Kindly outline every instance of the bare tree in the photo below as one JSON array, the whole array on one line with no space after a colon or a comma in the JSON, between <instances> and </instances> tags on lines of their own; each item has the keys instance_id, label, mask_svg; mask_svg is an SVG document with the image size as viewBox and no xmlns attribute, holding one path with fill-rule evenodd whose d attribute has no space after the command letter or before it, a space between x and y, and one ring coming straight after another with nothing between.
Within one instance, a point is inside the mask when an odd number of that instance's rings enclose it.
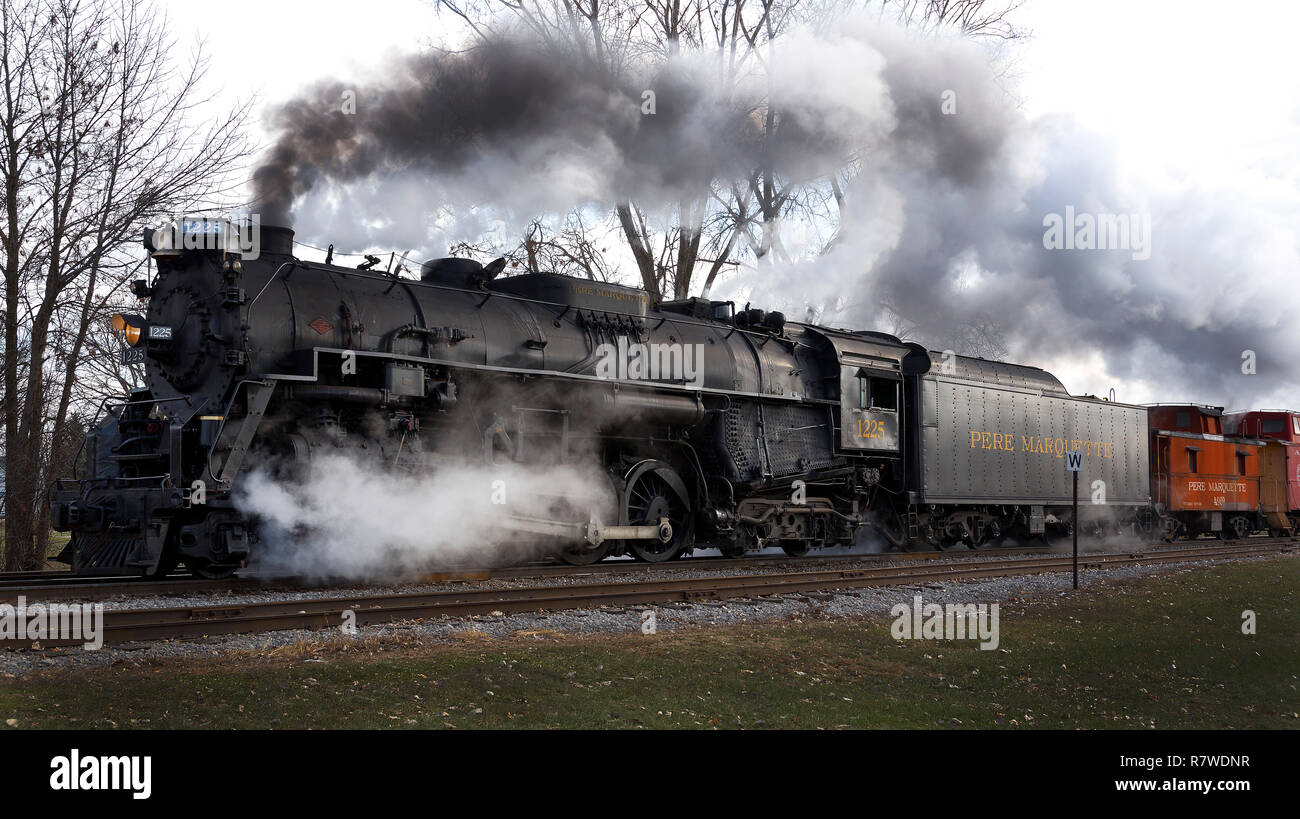
<instances>
[{"instance_id":1,"label":"bare tree","mask_svg":"<svg viewBox=\"0 0 1300 819\"><path fill-rule=\"evenodd\" d=\"M542 47L579 55L590 71L616 80L635 67L658 64L687 49L702 52L711 57L719 99L727 100L746 78L771 77L773 55L783 34L796 24L830 25L847 11L869 12L928 34L952 30L977 39L1008 40L1023 35L1008 19L1024 0L434 0L437 6L465 22L473 35L486 42L512 27L526 30ZM791 260L783 238L783 224L794 217L804 225L831 225L821 252L829 250L839 239L838 227L848 181L858 169L858 157L846 155L840 168L823 178L794 180L770 161L737 178L715 179L664 207L629 200L610 203L627 255L633 260L642 285L655 299L684 298L700 286L707 292L721 273L743 262L760 267ZM770 145L781 138L785 119L769 96L750 116L761 125L761 139ZM551 225L551 236L560 246L575 241L573 256L597 243Z\"/></svg>"},{"instance_id":2,"label":"bare tree","mask_svg":"<svg viewBox=\"0 0 1300 819\"><path fill-rule=\"evenodd\" d=\"M448 248L452 256L488 260L503 254L512 273L552 272L604 282L615 282L619 274L610 262L609 244L617 240L615 227L607 222L603 225L593 224L600 215L579 208L568 212L556 226L542 218L533 219L519 245L502 254L494 241L462 241Z\"/></svg>"},{"instance_id":3,"label":"bare tree","mask_svg":"<svg viewBox=\"0 0 1300 819\"><path fill-rule=\"evenodd\" d=\"M864 0L831 0L830 7L850 8L857 6L868 8L875 7L882 18L892 19L912 29L930 33L946 29L958 31L967 36L1010 40L1022 37L1024 32L1011 22L1011 13L1024 4L1025 0Z\"/></svg>"},{"instance_id":4,"label":"bare tree","mask_svg":"<svg viewBox=\"0 0 1300 819\"><path fill-rule=\"evenodd\" d=\"M4 467L6 498L5 569L38 568L43 562L49 532L44 493L68 436L69 415L82 396L78 375L87 356L103 354L93 331L110 308L127 298L125 285L139 268L137 242L141 227L162 215L215 207L241 177L250 148L242 133L247 107L200 124L200 113L210 109L211 98L199 94L206 66L201 54L178 69L160 15L143 0L2 0L4 31L0 38L0 161L7 206L2 235L4 250Z\"/></svg>"}]
</instances>

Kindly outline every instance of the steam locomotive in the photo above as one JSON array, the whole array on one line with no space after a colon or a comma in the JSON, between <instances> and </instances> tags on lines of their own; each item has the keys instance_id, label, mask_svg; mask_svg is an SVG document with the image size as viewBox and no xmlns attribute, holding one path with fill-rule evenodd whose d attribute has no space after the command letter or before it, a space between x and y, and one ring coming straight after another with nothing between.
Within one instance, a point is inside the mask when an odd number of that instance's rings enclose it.
<instances>
[{"instance_id":1,"label":"steam locomotive","mask_svg":"<svg viewBox=\"0 0 1300 819\"><path fill-rule=\"evenodd\" d=\"M934 352L883 333L836 329L788 320L780 313L699 298L654 303L643 290L547 273L502 276L506 263L443 258L424 263L419 280L385 273L371 260L357 269L296 259L291 229L262 226L256 258L238 243L145 240L157 274L132 286L148 311L112 319L126 341L124 360L144 364L147 385L102 406L72 477L57 481L52 493L53 521L72 538L60 558L82 573L159 575L183 563L198 575L221 576L244 566L260 547L259 526L236 503L238 487L254 463L306 466L325 453L366 453L386 469L419 474L455 462L548 465L594 459L608 482L612 506L548 520L516 520L520 535L552 545L554 556L576 565L622 554L657 563L708 545L732 556L777 545L791 556L871 535L896 548L982 547L1015 538L1064 536L1074 525L1101 532L1152 525L1148 409L1068 392L1055 377L1037 368ZM1066 459L1082 451L1082 483L1093 495L1074 521Z\"/></svg>"}]
</instances>

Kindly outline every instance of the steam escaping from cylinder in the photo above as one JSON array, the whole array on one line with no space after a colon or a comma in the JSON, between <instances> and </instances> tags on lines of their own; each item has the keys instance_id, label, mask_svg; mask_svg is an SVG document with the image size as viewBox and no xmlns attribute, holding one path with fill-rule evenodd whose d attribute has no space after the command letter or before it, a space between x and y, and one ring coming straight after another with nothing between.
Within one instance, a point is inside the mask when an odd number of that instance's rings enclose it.
<instances>
[{"instance_id":1,"label":"steam escaping from cylinder","mask_svg":"<svg viewBox=\"0 0 1300 819\"><path fill-rule=\"evenodd\" d=\"M420 572L512 565L549 556L547 540L519 530L512 521L519 518L572 522L588 521L594 512L605 523L613 522L614 498L608 479L598 469L575 466L528 467L515 464L500 466L443 461L430 474L416 475L379 469L369 458L332 454L314 458L301 479L285 480L263 466L250 473L235 497L240 510L257 521L260 540L255 569L271 576L287 575L310 580L390 580Z\"/></svg>"}]
</instances>

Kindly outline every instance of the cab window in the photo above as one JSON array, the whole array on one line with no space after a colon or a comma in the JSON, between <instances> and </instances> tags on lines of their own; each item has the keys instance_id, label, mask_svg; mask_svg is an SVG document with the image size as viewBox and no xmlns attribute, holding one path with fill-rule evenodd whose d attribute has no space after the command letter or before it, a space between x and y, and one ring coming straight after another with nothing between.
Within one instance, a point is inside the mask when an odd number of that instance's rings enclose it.
<instances>
[{"instance_id":1,"label":"cab window","mask_svg":"<svg viewBox=\"0 0 1300 819\"><path fill-rule=\"evenodd\" d=\"M870 380L870 407L874 409L896 411L898 407L897 396L898 392L897 382L886 379L875 378Z\"/></svg>"},{"instance_id":2,"label":"cab window","mask_svg":"<svg viewBox=\"0 0 1300 819\"><path fill-rule=\"evenodd\" d=\"M898 407L898 382L889 379L869 377L864 370L859 370L856 380L856 388L858 408L864 410L881 410L896 411Z\"/></svg>"}]
</instances>

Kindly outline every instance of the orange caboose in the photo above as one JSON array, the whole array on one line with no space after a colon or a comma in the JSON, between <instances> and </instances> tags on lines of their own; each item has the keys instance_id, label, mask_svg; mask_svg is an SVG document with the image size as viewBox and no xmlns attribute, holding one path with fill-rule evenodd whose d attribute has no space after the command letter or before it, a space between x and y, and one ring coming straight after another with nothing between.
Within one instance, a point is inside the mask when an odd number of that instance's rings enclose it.
<instances>
[{"instance_id":1,"label":"orange caboose","mask_svg":"<svg viewBox=\"0 0 1300 819\"><path fill-rule=\"evenodd\" d=\"M1288 410L1260 410L1224 415L1224 428L1229 435L1262 440L1264 445L1261 473L1261 510L1270 533L1275 536L1292 535L1300 528L1300 413Z\"/></svg>"},{"instance_id":2,"label":"orange caboose","mask_svg":"<svg viewBox=\"0 0 1300 819\"><path fill-rule=\"evenodd\" d=\"M1192 537L1211 532L1227 539L1245 538L1253 531L1266 527L1260 508L1260 479L1264 441L1223 435L1223 408L1192 404L1148 406L1148 417L1151 440L1150 456L1153 499L1159 514L1163 539L1170 541L1183 536Z\"/></svg>"}]
</instances>

